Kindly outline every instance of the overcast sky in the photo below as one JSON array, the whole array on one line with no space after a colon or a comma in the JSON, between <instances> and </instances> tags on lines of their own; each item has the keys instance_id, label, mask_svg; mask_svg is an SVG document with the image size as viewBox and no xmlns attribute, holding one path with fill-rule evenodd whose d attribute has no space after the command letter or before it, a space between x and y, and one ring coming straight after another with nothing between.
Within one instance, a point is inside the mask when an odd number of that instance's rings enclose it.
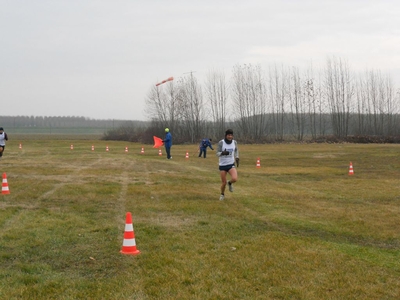
<instances>
[{"instance_id":1,"label":"overcast sky","mask_svg":"<svg viewBox=\"0 0 400 300\"><path fill-rule=\"evenodd\" d=\"M304 70L312 63L315 68L324 67L328 56L336 56L346 60L352 70L361 72L367 69L377 69L392 76L396 87L400 87L400 0L394 0L331 0L228 0L224 1L214 0L193 1L183 0L0 0L0 115L15 116L19 115L36 116L82 116L95 119L147 120L144 111L146 96L153 85L171 76L178 78L190 72L202 83L210 70L224 71L230 77L233 66L246 63L259 65L266 69L273 64L297 67Z\"/></svg>"}]
</instances>

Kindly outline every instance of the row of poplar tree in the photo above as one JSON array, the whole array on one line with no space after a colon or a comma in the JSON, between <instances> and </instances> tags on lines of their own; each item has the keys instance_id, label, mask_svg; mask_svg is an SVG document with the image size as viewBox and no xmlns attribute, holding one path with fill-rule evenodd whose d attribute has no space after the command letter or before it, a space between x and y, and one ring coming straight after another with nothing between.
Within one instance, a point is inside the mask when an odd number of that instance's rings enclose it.
<instances>
[{"instance_id":1,"label":"row of poplar tree","mask_svg":"<svg viewBox=\"0 0 400 300\"><path fill-rule=\"evenodd\" d=\"M390 75L382 73L378 70L367 70L361 74L352 71L347 61L334 57L328 57L324 68L317 71L310 66L305 72L296 67L273 66L265 70L260 66L248 64L234 66L229 78L221 71L212 70L207 75L204 83L200 84L193 73L162 85L151 87L146 98L146 113L155 127L169 127L184 140L188 142L196 142L202 137L221 137L228 126L235 129L235 136L250 142L257 142L269 139L279 140L292 139L300 141L306 139L315 139L325 136L335 136L339 138L345 138L349 136L400 136L400 89L396 88Z\"/></svg>"}]
</instances>

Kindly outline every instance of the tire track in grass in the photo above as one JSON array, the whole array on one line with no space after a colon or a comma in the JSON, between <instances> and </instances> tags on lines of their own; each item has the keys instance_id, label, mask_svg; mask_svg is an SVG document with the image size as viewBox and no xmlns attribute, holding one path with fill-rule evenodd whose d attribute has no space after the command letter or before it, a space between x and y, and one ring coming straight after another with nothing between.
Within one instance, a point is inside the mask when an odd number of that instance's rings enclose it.
<instances>
[{"instance_id":1,"label":"tire track in grass","mask_svg":"<svg viewBox=\"0 0 400 300\"><path fill-rule=\"evenodd\" d=\"M4 202L0 202L0 209L15 209L15 212L11 214L8 219L3 221L0 226L2 233L6 232L7 228L14 227L16 223L27 210L34 210L40 208L40 201L45 199L53 194L58 190L68 184L76 182L78 174L86 169L91 168L96 165L103 164L104 159L100 155L96 160L91 163L87 165L77 164L78 165L69 166L71 169L71 174L67 175L22 175L17 175L17 177L31 179L39 181L46 181L50 179L54 181L58 181L58 183L54 183L52 188L38 196L37 200L29 203L30 204ZM48 157L50 152L48 150L45 156ZM27 185L27 190L29 187Z\"/></svg>"},{"instance_id":2,"label":"tire track in grass","mask_svg":"<svg viewBox=\"0 0 400 300\"><path fill-rule=\"evenodd\" d=\"M54 184L52 189L44 193L40 196L39 195L38 200L42 200L50 196L56 192L58 190L63 187L67 184L76 182L77 178L79 174L80 173L85 170L93 167L99 164L102 164L104 160L101 156L98 155L97 159L91 163L87 165L81 165L83 164L75 165L74 164L71 174L67 175L60 175L56 177L58 181L61 181L58 183ZM49 176L45 175L44 177L46 180ZM54 176L51 177L54 178Z\"/></svg>"},{"instance_id":3,"label":"tire track in grass","mask_svg":"<svg viewBox=\"0 0 400 300\"><path fill-rule=\"evenodd\" d=\"M126 161L123 161L123 165L120 168L125 170L112 180L119 182L121 186L119 194L117 198L117 203L115 207L115 219L119 230L119 234L123 234L126 221L126 213L131 211L133 219L133 225L139 219L137 215L135 215L135 211L133 211L131 206L136 202L134 200L133 202L127 197L133 197L129 192L129 185L133 183L142 182L146 185L152 184L151 177L149 173L148 163L134 159L132 160L130 159ZM118 235L118 239L120 239L122 235ZM128 208L128 204L130 205Z\"/></svg>"},{"instance_id":4,"label":"tire track in grass","mask_svg":"<svg viewBox=\"0 0 400 300\"><path fill-rule=\"evenodd\" d=\"M118 196L117 202L118 204L116 208L118 222L120 223L121 219L124 220L125 215L126 211L126 198L128 193L129 177L129 173L125 170L118 179L119 179L119 183L121 184L121 189Z\"/></svg>"},{"instance_id":5,"label":"tire track in grass","mask_svg":"<svg viewBox=\"0 0 400 300\"><path fill-rule=\"evenodd\" d=\"M32 202L28 204L15 203L15 202L11 203L7 202L0 202L0 208L5 210L8 209L12 209L16 211L11 212L7 219L3 220L0 224L0 237L2 237L8 233L8 229L13 228L17 228L20 221L22 217L26 210L34 210L38 208L38 202ZM50 156L50 150L44 150L42 156L44 159ZM25 175L14 175L15 178L19 177L23 178ZM21 153L18 153L18 159L22 159L21 158ZM18 160L19 165L23 164L23 160L22 162ZM29 165L32 166L32 162L30 160ZM25 176L31 179L33 176ZM12 165L9 162L8 165ZM39 163L36 165L40 165Z\"/></svg>"}]
</instances>

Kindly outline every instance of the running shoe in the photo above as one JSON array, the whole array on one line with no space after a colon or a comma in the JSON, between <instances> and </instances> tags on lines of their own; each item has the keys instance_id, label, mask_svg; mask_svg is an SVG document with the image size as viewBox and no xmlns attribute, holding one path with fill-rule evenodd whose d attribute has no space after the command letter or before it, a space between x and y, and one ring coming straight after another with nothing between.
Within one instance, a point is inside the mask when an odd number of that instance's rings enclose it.
<instances>
[{"instance_id":1,"label":"running shoe","mask_svg":"<svg viewBox=\"0 0 400 300\"><path fill-rule=\"evenodd\" d=\"M221 194L219 200L222 201L224 200L224 195Z\"/></svg>"},{"instance_id":2,"label":"running shoe","mask_svg":"<svg viewBox=\"0 0 400 300\"><path fill-rule=\"evenodd\" d=\"M231 182L228 182L229 191L232 192L233 192L233 186Z\"/></svg>"}]
</instances>

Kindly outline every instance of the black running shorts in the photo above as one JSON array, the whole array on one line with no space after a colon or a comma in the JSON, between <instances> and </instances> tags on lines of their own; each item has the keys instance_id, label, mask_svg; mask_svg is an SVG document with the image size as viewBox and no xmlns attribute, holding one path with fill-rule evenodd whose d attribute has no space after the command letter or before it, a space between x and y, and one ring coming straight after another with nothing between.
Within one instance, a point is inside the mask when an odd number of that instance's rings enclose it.
<instances>
[{"instance_id":1,"label":"black running shorts","mask_svg":"<svg viewBox=\"0 0 400 300\"><path fill-rule=\"evenodd\" d=\"M235 165L233 164L229 164L231 165L219 166L219 170L221 171L225 171L228 172L231 168L235 168Z\"/></svg>"}]
</instances>

